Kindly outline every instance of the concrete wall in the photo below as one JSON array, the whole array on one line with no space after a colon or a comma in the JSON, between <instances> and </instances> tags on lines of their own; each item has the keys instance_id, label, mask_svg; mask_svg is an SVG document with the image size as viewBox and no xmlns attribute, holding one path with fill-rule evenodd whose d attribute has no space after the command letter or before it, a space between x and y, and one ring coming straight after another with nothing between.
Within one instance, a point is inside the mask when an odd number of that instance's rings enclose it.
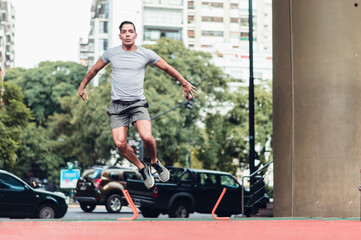
<instances>
[{"instance_id":1,"label":"concrete wall","mask_svg":"<svg viewBox=\"0 0 361 240\"><path fill-rule=\"evenodd\" d=\"M278 217L282 216L305 217L353 217L360 216L360 194L357 188L360 182L361 152L361 1L354 0L273 0L273 43L274 75L273 79L274 111L274 215Z\"/></svg>"}]
</instances>

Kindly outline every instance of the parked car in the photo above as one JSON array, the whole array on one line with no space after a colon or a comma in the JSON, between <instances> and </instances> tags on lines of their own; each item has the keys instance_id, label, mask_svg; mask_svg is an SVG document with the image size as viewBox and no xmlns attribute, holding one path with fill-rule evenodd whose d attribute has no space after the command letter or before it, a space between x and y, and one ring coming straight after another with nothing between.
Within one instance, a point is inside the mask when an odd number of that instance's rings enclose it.
<instances>
[{"instance_id":1,"label":"parked car","mask_svg":"<svg viewBox=\"0 0 361 240\"><path fill-rule=\"evenodd\" d=\"M122 189L126 189L127 179L141 179L140 175L137 170L131 169L116 168L112 167L108 168L97 167L91 169L85 170L80 178L79 178L74 194L75 199L79 202L81 209L85 212L92 212L96 207L96 205L104 205L109 213L115 213L120 211L123 206L128 204L122 192Z\"/></svg>"},{"instance_id":2,"label":"parked car","mask_svg":"<svg viewBox=\"0 0 361 240\"><path fill-rule=\"evenodd\" d=\"M4 170L0 170L0 217L23 218L44 218L48 219L53 218L61 218L67 213L68 205L64 195L53 193L46 191L34 189L20 178Z\"/></svg>"},{"instance_id":3,"label":"parked car","mask_svg":"<svg viewBox=\"0 0 361 240\"><path fill-rule=\"evenodd\" d=\"M216 211L217 216L229 216L242 213L242 187L235 178L230 173L219 171L193 169L172 167L168 167L171 174L170 180L164 183L160 182L155 175L155 184L153 188L149 189L145 188L143 181L130 179L127 180L127 189L136 205L138 205L144 217L157 217L161 214L168 214L170 218L188 218L190 213L196 212L201 213L211 213L223 189L226 188L227 190ZM256 205L256 207L265 207L269 199L265 195ZM249 192L245 189L245 203L250 199ZM245 211L248 217L253 209L246 207Z\"/></svg>"}]
</instances>

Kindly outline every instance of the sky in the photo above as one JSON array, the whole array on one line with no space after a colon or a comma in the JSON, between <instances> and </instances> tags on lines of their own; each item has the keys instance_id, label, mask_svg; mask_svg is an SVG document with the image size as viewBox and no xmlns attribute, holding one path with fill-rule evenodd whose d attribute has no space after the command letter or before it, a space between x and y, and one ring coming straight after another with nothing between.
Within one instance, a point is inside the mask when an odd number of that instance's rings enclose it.
<instances>
[{"instance_id":1,"label":"sky","mask_svg":"<svg viewBox=\"0 0 361 240\"><path fill-rule=\"evenodd\" d=\"M79 37L87 38L90 27L90 16L91 0L12 0L15 11L15 67L33 68L42 61L73 61L78 62Z\"/></svg>"}]
</instances>

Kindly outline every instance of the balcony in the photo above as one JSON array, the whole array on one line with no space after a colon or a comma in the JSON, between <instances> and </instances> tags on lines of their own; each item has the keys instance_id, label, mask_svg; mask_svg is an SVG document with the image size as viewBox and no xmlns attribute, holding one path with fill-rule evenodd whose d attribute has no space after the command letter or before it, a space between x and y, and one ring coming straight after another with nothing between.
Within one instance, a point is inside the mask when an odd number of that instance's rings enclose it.
<instances>
[{"instance_id":1,"label":"balcony","mask_svg":"<svg viewBox=\"0 0 361 240\"><path fill-rule=\"evenodd\" d=\"M182 27L185 20L184 21L183 11L172 9L173 10L155 9L145 9L144 12L144 25L147 26L154 26L161 27L161 26L177 28Z\"/></svg>"},{"instance_id":2,"label":"balcony","mask_svg":"<svg viewBox=\"0 0 361 240\"><path fill-rule=\"evenodd\" d=\"M144 8L155 8L160 9L158 8L175 9L183 9L183 0L144 0Z\"/></svg>"}]
</instances>

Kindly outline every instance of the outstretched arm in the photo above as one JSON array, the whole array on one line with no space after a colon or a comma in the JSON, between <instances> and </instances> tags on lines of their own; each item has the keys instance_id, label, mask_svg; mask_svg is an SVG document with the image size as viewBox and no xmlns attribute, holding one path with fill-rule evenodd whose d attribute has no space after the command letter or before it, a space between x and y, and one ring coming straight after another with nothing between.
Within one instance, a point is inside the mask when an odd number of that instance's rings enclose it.
<instances>
[{"instance_id":1,"label":"outstretched arm","mask_svg":"<svg viewBox=\"0 0 361 240\"><path fill-rule=\"evenodd\" d=\"M88 71L80 85L78 89L78 93L79 95L83 100L84 102L87 98L88 99L86 88L87 85L97 74L107 63L104 63L102 59L100 58L99 58L95 65Z\"/></svg>"},{"instance_id":2,"label":"outstretched arm","mask_svg":"<svg viewBox=\"0 0 361 240\"><path fill-rule=\"evenodd\" d=\"M186 98L189 100L191 95L193 97L195 96L192 94L198 93L194 90L197 88L190 83L186 80L184 78L178 71L171 66L164 60L161 57L158 62L155 65L155 66L164 71L174 78L178 80L182 85L183 87L182 92L182 96L184 96L185 91L187 94Z\"/></svg>"}]
</instances>

